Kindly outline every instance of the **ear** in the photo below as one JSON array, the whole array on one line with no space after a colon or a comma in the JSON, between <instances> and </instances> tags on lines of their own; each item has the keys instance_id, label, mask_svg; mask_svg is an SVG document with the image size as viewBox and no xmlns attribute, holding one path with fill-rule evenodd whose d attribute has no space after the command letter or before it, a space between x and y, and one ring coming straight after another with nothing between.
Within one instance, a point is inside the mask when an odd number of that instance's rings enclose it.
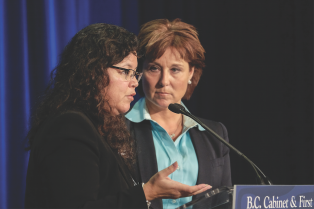
<instances>
[{"instance_id":1,"label":"ear","mask_svg":"<svg viewBox=\"0 0 314 209\"><path fill-rule=\"evenodd\" d=\"M190 67L189 75L190 73L189 78L189 80L191 80L194 74L194 70L195 68L193 66L191 69Z\"/></svg>"}]
</instances>

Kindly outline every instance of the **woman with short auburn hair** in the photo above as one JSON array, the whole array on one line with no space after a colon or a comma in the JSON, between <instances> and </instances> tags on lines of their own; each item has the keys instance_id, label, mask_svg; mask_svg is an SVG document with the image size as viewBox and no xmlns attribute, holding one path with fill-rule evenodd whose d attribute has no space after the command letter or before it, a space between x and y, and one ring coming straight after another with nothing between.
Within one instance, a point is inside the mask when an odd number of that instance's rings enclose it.
<instances>
[{"instance_id":1,"label":"woman with short auburn hair","mask_svg":"<svg viewBox=\"0 0 314 209\"><path fill-rule=\"evenodd\" d=\"M182 99L190 99L193 92L199 81L204 67L205 51L200 42L196 28L178 19L171 21L164 19L157 19L146 23L142 26L138 36L139 40L139 52L141 56L138 69L144 73L138 89L139 93L145 96L138 101L126 115L128 127L137 141L138 157L138 169L142 183L148 181L153 174L167 167L176 161L180 167L168 177L174 180L189 185L203 183L208 184L215 188L222 186L231 186L231 177L229 153L229 149L209 134L196 122L186 116L171 112L167 107L172 103L182 103ZM192 200L192 196L175 199L152 200L152 208L176 208ZM200 118L206 125L228 141L227 131L222 123L206 120Z\"/></svg>"},{"instance_id":2,"label":"woman with short auburn hair","mask_svg":"<svg viewBox=\"0 0 314 209\"><path fill-rule=\"evenodd\" d=\"M199 81L202 74L202 70L205 66L205 57L204 55L205 51L199 40L197 31L195 27L189 24L183 22L179 19L176 19L170 22L169 20L165 19L156 19L158 20L153 20L143 25L139 33L138 38L140 41L139 49L142 56L144 56L146 60L154 60L161 57L163 55L167 48L172 47L176 49L179 53L181 57L188 62L190 68L194 67L194 73L191 79L191 84L187 88L186 92L182 99L186 99L189 100L193 92ZM142 66L144 60L143 58L139 60L139 67L143 67ZM142 88L138 88L138 90L143 96Z\"/></svg>"}]
</instances>

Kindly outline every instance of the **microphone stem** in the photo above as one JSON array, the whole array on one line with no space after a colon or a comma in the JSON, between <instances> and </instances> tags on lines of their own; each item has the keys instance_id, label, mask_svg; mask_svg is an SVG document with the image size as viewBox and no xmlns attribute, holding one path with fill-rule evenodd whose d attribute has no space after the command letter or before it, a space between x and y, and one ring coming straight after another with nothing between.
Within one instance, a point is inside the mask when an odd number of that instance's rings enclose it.
<instances>
[{"instance_id":1,"label":"microphone stem","mask_svg":"<svg viewBox=\"0 0 314 209\"><path fill-rule=\"evenodd\" d=\"M267 184L270 185L272 185L272 183L258 167L249 159L241 152L229 143L222 138L216 133L211 129L208 127L196 117L185 110L181 109L182 113L187 116L191 118L201 125L201 126L212 134L219 140L228 147L230 148L239 155L241 156L248 161L253 168L257 175L262 185L265 185L265 183L263 179L260 175L261 174L267 180Z\"/></svg>"}]
</instances>

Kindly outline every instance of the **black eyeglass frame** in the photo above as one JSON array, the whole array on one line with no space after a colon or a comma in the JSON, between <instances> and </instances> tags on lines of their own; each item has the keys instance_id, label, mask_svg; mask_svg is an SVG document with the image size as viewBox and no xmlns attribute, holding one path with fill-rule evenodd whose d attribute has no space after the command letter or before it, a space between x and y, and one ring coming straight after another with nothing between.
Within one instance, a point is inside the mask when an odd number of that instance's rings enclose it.
<instances>
[{"instance_id":1,"label":"black eyeglass frame","mask_svg":"<svg viewBox=\"0 0 314 209\"><path fill-rule=\"evenodd\" d=\"M130 75L130 79L133 79L135 76L136 75L138 76L137 81L139 82L141 78L143 73L136 72L136 71L132 69L128 69L120 67L115 66L111 66L109 67L113 68L126 71L129 72L129 71L133 71L133 73L134 74ZM127 79L128 73L126 76L126 80L128 81Z\"/></svg>"}]
</instances>

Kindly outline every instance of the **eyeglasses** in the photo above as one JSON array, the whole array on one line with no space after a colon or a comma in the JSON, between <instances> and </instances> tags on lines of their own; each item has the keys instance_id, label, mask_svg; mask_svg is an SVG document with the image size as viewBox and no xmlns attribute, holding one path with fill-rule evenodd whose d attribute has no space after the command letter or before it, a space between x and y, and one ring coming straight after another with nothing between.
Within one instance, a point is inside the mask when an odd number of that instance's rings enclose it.
<instances>
[{"instance_id":1,"label":"eyeglasses","mask_svg":"<svg viewBox=\"0 0 314 209\"><path fill-rule=\"evenodd\" d=\"M118 69L123 71L123 74L125 74L125 77L126 81L129 81L135 77L137 80L137 82L139 82L141 78L143 73L139 73L134 70L130 69L123 68L114 66L109 66L112 68Z\"/></svg>"}]
</instances>

